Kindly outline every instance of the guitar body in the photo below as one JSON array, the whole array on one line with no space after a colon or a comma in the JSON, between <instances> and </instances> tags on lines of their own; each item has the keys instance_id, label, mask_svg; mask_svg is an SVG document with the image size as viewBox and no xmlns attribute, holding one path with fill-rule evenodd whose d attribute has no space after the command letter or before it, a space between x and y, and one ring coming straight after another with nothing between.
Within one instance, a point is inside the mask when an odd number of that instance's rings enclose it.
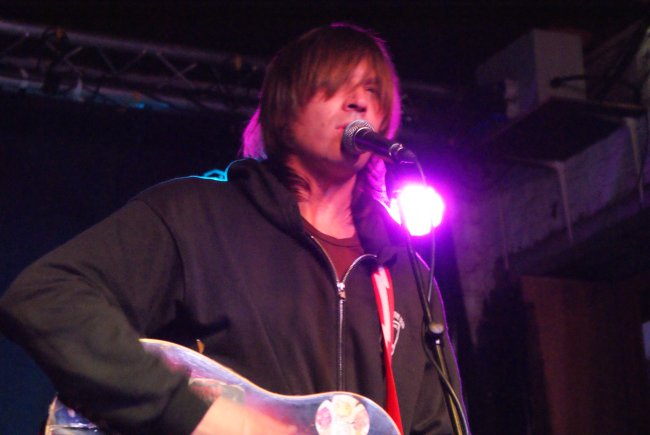
<instances>
[{"instance_id":1,"label":"guitar body","mask_svg":"<svg viewBox=\"0 0 650 435\"><path fill-rule=\"evenodd\" d=\"M190 384L198 394L210 400L218 396L224 397L271 416L281 422L296 426L298 434L339 435L398 435L399 431L390 417L382 408L372 401L360 395L344 392L333 392L302 396L285 396L266 391L227 368L199 353L182 346L161 340L142 339L141 342L147 352L160 356L172 368L184 371L190 378ZM45 432L46 435L109 435L82 416L64 405L56 397L50 406Z\"/></svg>"}]
</instances>

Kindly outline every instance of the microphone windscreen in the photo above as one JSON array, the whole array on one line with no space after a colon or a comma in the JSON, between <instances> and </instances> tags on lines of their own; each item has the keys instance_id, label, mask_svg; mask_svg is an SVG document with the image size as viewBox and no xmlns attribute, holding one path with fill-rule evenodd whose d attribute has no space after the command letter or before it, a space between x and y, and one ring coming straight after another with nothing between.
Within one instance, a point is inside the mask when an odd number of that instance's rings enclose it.
<instances>
[{"instance_id":1,"label":"microphone windscreen","mask_svg":"<svg viewBox=\"0 0 650 435\"><path fill-rule=\"evenodd\" d=\"M371 125L367 120L358 119L348 124L344 130L341 142L341 147L343 151L353 156L360 155L363 151L355 145L355 137L360 130L365 130L374 131Z\"/></svg>"}]
</instances>

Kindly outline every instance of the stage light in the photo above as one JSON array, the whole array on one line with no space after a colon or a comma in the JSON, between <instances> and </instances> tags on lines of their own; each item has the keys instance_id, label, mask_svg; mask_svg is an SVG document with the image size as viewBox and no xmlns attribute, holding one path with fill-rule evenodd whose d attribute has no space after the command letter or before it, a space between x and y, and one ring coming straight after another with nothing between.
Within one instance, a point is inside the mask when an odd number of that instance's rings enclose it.
<instances>
[{"instance_id":1,"label":"stage light","mask_svg":"<svg viewBox=\"0 0 650 435\"><path fill-rule=\"evenodd\" d=\"M390 215L401 225L401 216L404 216L406 228L412 236L423 236L430 233L432 229L440 225L443 217L445 206L441 196L430 186L419 184L407 184L396 192L396 197L391 200L389 208ZM402 211L398 210L401 206Z\"/></svg>"}]
</instances>

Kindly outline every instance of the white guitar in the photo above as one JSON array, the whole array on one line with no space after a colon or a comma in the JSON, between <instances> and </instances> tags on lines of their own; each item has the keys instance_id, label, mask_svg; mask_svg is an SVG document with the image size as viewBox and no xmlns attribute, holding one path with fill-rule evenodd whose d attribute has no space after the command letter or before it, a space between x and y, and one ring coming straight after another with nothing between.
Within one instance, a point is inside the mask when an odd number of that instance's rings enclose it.
<instances>
[{"instance_id":1,"label":"white guitar","mask_svg":"<svg viewBox=\"0 0 650 435\"><path fill-rule=\"evenodd\" d=\"M399 435L398 429L388 414L374 402L362 396L346 392L333 392L302 396L285 396L266 391L227 368L199 353L185 347L169 342L143 338L141 342L147 352L160 356L172 367L180 368L190 376L190 385L201 395L206 398L223 396L271 416L281 422L295 426L298 434L339 435ZM94 424L72 409L67 407L55 398L50 406L45 431L45 435L109 435Z\"/></svg>"}]
</instances>

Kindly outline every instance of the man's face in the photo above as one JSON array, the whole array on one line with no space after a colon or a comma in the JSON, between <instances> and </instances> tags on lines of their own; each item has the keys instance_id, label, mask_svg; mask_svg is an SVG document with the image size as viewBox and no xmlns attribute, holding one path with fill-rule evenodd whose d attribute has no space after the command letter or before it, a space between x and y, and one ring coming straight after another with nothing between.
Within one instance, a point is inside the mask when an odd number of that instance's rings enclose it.
<instances>
[{"instance_id":1,"label":"man's face","mask_svg":"<svg viewBox=\"0 0 650 435\"><path fill-rule=\"evenodd\" d=\"M296 116L290 127L292 138L292 155L291 160L312 174L340 179L352 176L365 166L371 156L368 152L358 156L350 156L342 152L340 144L344 129L351 122L357 119L367 120L374 128L378 128L384 116L380 108L376 87L376 78L365 62L361 62L353 71L348 81L339 88L329 99L323 91L318 91Z\"/></svg>"}]
</instances>

